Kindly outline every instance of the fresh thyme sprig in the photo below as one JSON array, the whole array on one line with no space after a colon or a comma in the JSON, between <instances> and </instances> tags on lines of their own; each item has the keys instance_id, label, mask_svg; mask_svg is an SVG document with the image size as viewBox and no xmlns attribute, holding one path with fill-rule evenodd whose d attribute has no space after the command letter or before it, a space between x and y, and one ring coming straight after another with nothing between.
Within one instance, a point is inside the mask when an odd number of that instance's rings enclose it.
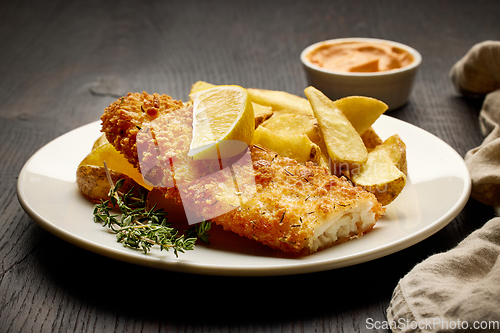
<instances>
[{"instance_id":1,"label":"fresh thyme sprig","mask_svg":"<svg viewBox=\"0 0 500 333\"><path fill-rule=\"evenodd\" d=\"M179 252L185 253L185 251L194 249L197 238L202 241L208 243L208 235L207 233L211 226L211 221L204 221L195 225L189 229L183 234L179 235L179 231L171 226L166 217L167 213L161 209L157 209L155 204L151 209L147 210L147 194L140 190L140 198L135 197L133 188L126 193L119 192L125 180L121 179L114 184L109 177L110 185L109 200L103 201L94 205L94 222L101 223L115 233L116 233L117 241L128 247L135 249L141 249L146 253L150 251L153 246L158 245L162 251L172 249L177 258ZM117 208L121 211L121 216L111 214L112 208Z\"/></svg>"}]
</instances>

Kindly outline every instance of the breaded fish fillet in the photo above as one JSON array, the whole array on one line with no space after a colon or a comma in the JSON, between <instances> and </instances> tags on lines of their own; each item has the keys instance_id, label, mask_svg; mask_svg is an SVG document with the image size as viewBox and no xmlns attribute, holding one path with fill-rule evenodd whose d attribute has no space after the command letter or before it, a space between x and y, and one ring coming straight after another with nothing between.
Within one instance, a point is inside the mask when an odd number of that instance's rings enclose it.
<instances>
[{"instance_id":1,"label":"breaded fish fillet","mask_svg":"<svg viewBox=\"0 0 500 333\"><path fill-rule=\"evenodd\" d=\"M138 168L147 164L144 160L156 160L157 167L151 169L157 180L161 178L163 186L159 186L167 198L172 198L184 206L187 214L197 215L200 220L208 218L225 229L288 253L305 254L317 251L362 235L372 229L384 210L373 194L353 185L347 180L329 174L328 170L309 162L304 165L259 146L252 146L235 161L193 161L187 154L192 135L192 109L172 100L167 97L143 93L128 95L109 106L102 117L103 124L102 131L106 133L108 140ZM142 139L137 137L144 128L148 128L149 140L157 147L147 153L134 151ZM156 111L153 116L142 110L141 103L146 103ZM157 108L149 102L155 99L159 101Z\"/></svg>"},{"instance_id":2,"label":"breaded fish fillet","mask_svg":"<svg viewBox=\"0 0 500 333\"><path fill-rule=\"evenodd\" d=\"M182 198L191 198L181 202L189 209L195 209L200 214L206 216L215 216L211 220L225 229L258 241L271 247L291 253L311 253L364 234L372 229L378 219L383 213L383 209L373 195L358 187L354 187L346 180L330 175L327 169L308 162L304 165L288 158L282 157L267 149L255 145L249 148L252 162L249 170L247 164L237 170L245 175L236 175L238 191L227 191L233 181L230 173L211 175L192 185L180 188ZM255 189L249 188L254 178ZM207 191L213 195L207 197ZM239 201L242 195L247 197ZM217 214L226 210L226 214Z\"/></svg>"}]
</instances>

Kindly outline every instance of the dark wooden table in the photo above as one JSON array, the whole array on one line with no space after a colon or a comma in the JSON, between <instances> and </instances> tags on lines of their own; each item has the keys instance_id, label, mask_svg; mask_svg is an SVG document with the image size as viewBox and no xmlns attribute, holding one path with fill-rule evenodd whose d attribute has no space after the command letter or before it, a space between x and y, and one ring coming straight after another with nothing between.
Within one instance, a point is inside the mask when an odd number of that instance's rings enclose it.
<instances>
[{"instance_id":1,"label":"dark wooden table","mask_svg":"<svg viewBox=\"0 0 500 333\"><path fill-rule=\"evenodd\" d=\"M448 77L449 69L473 44L500 36L500 2L496 1L293 1L48 1L3 1L0 5L0 189L0 332L119 332L194 331L365 332L367 318L383 321L395 285L414 265L434 253L450 249L494 215L492 209L471 199L461 213L447 226L425 241L392 255L355 266L318 273L277 277L225 277L190 275L140 267L106 258L74 246L43 230L22 210L16 195L17 176L27 159L46 143L68 131L98 119L104 108L119 96L130 91L159 92L185 101L190 87L197 80L287 91L302 96L307 83L299 58L300 51L313 42L330 38L354 36L384 38L408 44L419 50L424 60L409 104L389 115L416 125L440 137L463 155L482 141L477 119L482 99L464 99L455 93Z\"/></svg>"}]
</instances>

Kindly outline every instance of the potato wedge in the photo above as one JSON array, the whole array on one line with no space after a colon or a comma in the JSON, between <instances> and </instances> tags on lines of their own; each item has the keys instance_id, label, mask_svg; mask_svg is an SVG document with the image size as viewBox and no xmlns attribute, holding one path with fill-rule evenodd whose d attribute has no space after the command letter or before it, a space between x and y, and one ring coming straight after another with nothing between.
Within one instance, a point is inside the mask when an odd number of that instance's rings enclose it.
<instances>
[{"instance_id":1,"label":"potato wedge","mask_svg":"<svg viewBox=\"0 0 500 333\"><path fill-rule=\"evenodd\" d=\"M324 141L320 133L317 119L313 116L295 112L292 110L280 110L274 112L273 116L262 125L273 132L282 134L287 136L305 134L314 144L318 145L321 151L320 159L318 164L329 169L330 169L330 161Z\"/></svg>"},{"instance_id":2,"label":"potato wedge","mask_svg":"<svg viewBox=\"0 0 500 333\"><path fill-rule=\"evenodd\" d=\"M77 169L76 177L78 186L82 194L90 200L94 202L100 202L100 200L106 201L110 198L108 196L110 188L109 182L104 167L92 165L80 165ZM132 178L122 173L110 170L111 177L114 183L121 179L126 179L120 190L126 193L133 188L135 190L139 190L141 186L136 183Z\"/></svg>"},{"instance_id":3,"label":"potato wedge","mask_svg":"<svg viewBox=\"0 0 500 333\"><path fill-rule=\"evenodd\" d=\"M319 165L323 167L326 167L332 174L332 168L335 166L332 166L332 161L328 153L328 151L325 143L324 140L322 140L316 145L318 145L321 151L321 153Z\"/></svg>"},{"instance_id":4,"label":"potato wedge","mask_svg":"<svg viewBox=\"0 0 500 333\"><path fill-rule=\"evenodd\" d=\"M400 135L395 134L388 138L381 144L377 146L374 150L384 149L388 152L391 159L397 168L401 171L407 176L407 168L406 149L406 145L399 136Z\"/></svg>"},{"instance_id":5,"label":"potato wedge","mask_svg":"<svg viewBox=\"0 0 500 333\"><path fill-rule=\"evenodd\" d=\"M342 112L334 103L320 91L311 86L305 89L305 93L308 98L313 110L314 114L318 121L319 127L327 148L329 155L334 163L347 164L351 165L355 164L359 165L367 162L367 150L359 134Z\"/></svg>"},{"instance_id":6,"label":"potato wedge","mask_svg":"<svg viewBox=\"0 0 500 333\"><path fill-rule=\"evenodd\" d=\"M113 180L116 181L122 178L126 179L123 189L140 186L150 191L153 187L145 183L139 171L137 170L109 143L102 136L95 141L92 151L81 161L77 169L76 177L78 186L80 190L85 196L94 201L99 201L99 199L107 200L110 187L104 169L104 162L105 160Z\"/></svg>"},{"instance_id":7,"label":"potato wedge","mask_svg":"<svg viewBox=\"0 0 500 333\"><path fill-rule=\"evenodd\" d=\"M273 111L282 110L291 110L294 112L307 115L313 115L311 107L307 99L303 98L299 96L282 91L261 89L251 88L246 88L252 102L271 107Z\"/></svg>"},{"instance_id":8,"label":"potato wedge","mask_svg":"<svg viewBox=\"0 0 500 333\"><path fill-rule=\"evenodd\" d=\"M371 126L361 135L361 139L362 139L368 151L372 150L379 145L383 143L383 141L374 130Z\"/></svg>"},{"instance_id":9,"label":"potato wedge","mask_svg":"<svg viewBox=\"0 0 500 333\"><path fill-rule=\"evenodd\" d=\"M361 96L350 96L334 101L334 103L343 113L359 134L363 134L366 130L370 128L375 121L388 109L387 105L381 101L374 98Z\"/></svg>"},{"instance_id":10,"label":"potato wedge","mask_svg":"<svg viewBox=\"0 0 500 333\"><path fill-rule=\"evenodd\" d=\"M259 126L255 131L253 144L260 145L274 151L281 156L288 157L297 160L300 164L309 161L319 164L320 162L321 151L318 145L314 144L305 134L298 134L300 135L278 133L274 132L263 126Z\"/></svg>"},{"instance_id":11,"label":"potato wedge","mask_svg":"<svg viewBox=\"0 0 500 333\"><path fill-rule=\"evenodd\" d=\"M367 191L372 192L383 206L390 204L402 191L406 184L406 175L396 167L387 149L384 146L379 149L375 149L369 153L367 162L358 169L356 173L352 172L350 178L353 183L357 186L363 187Z\"/></svg>"},{"instance_id":12,"label":"potato wedge","mask_svg":"<svg viewBox=\"0 0 500 333\"><path fill-rule=\"evenodd\" d=\"M277 113L264 122L262 125L273 132L285 135L297 135L304 134L308 136L311 141L317 144L322 140L319 130L318 123L314 116L300 114L286 113Z\"/></svg>"},{"instance_id":13,"label":"potato wedge","mask_svg":"<svg viewBox=\"0 0 500 333\"><path fill-rule=\"evenodd\" d=\"M273 115L273 111L271 107L267 106L265 106L252 102L253 110L254 110L255 122L255 128L256 128Z\"/></svg>"}]
</instances>

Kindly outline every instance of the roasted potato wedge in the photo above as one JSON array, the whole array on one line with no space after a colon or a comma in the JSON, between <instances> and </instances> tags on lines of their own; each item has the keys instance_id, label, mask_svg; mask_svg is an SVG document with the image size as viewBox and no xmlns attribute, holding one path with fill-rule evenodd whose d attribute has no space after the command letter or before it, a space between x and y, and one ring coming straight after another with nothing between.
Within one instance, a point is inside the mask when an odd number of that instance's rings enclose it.
<instances>
[{"instance_id":1,"label":"roasted potato wedge","mask_svg":"<svg viewBox=\"0 0 500 333\"><path fill-rule=\"evenodd\" d=\"M253 143L267 148L274 151L281 156L288 157L296 160L300 163L311 161L319 165L321 154L321 149L309 139L307 135L303 134L295 135L297 134L287 134L274 132L263 126L259 126L254 133L254 139Z\"/></svg>"},{"instance_id":2,"label":"roasted potato wedge","mask_svg":"<svg viewBox=\"0 0 500 333\"><path fill-rule=\"evenodd\" d=\"M391 158L390 154L386 147L379 146L369 153L367 162L354 172L351 172L350 179L356 186L360 186L374 194L382 205L389 205L402 191L406 184L406 175L400 170L396 166Z\"/></svg>"},{"instance_id":3,"label":"roasted potato wedge","mask_svg":"<svg viewBox=\"0 0 500 333\"><path fill-rule=\"evenodd\" d=\"M273 132L288 135L294 135L306 134L312 142L318 144L322 139L319 130L318 123L315 117L308 115L288 113L277 113L267 120L262 125Z\"/></svg>"},{"instance_id":4,"label":"roasted potato wedge","mask_svg":"<svg viewBox=\"0 0 500 333\"><path fill-rule=\"evenodd\" d=\"M383 141L378 135L372 127L369 127L361 136L361 138L365 145L365 146L369 152L379 145L383 143Z\"/></svg>"},{"instance_id":5,"label":"roasted potato wedge","mask_svg":"<svg viewBox=\"0 0 500 333\"><path fill-rule=\"evenodd\" d=\"M322 136L321 135L318 124L316 119L313 115L305 114L302 112L295 110L283 109L285 110L278 110L273 112L273 117L279 116L288 117L292 115L302 116L300 117L296 117L294 121L298 120L303 119L305 124L298 125L300 129L305 126L304 133L316 144L320 147L322 156L321 155L320 165L331 169L330 160L326 146ZM296 132L291 125L289 128L292 134Z\"/></svg>"},{"instance_id":6,"label":"roasted potato wedge","mask_svg":"<svg viewBox=\"0 0 500 333\"><path fill-rule=\"evenodd\" d=\"M305 134L312 142L320 147L321 153L319 165L330 168L329 158L325 143L320 133L317 119L313 116L295 112L288 110L282 110L278 111L275 111L273 116L261 125L274 132L282 134L287 136Z\"/></svg>"},{"instance_id":7,"label":"roasted potato wedge","mask_svg":"<svg viewBox=\"0 0 500 333\"><path fill-rule=\"evenodd\" d=\"M407 176L407 168L406 149L406 145L399 136L400 135L395 134L388 138L381 144L377 146L374 150L384 149L388 152L391 159L397 168L401 171Z\"/></svg>"},{"instance_id":8,"label":"roasted potato wedge","mask_svg":"<svg viewBox=\"0 0 500 333\"><path fill-rule=\"evenodd\" d=\"M140 172L133 167L121 154L117 152L114 147L102 136L94 142L92 151L82 160L77 169L76 177L78 186L80 190L85 196L94 201L107 200L110 187L104 169L104 160L107 165L114 182L122 178L126 179L123 189L128 189L135 185L136 189L139 186L149 190L153 187L145 183Z\"/></svg>"},{"instance_id":9,"label":"roasted potato wedge","mask_svg":"<svg viewBox=\"0 0 500 333\"><path fill-rule=\"evenodd\" d=\"M267 106L265 106L252 102L253 110L254 110L255 122L255 128L256 128L273 115L273 111L271 107Z\"/></svg>"},{"instance_id":10,"label":"roasted potato wedge","mask_svg":"<svg viewBox=\"0 0 500 333\"><path fill-rule=\"evenodd\" d=\"M374 122L388 109L387 105L381 101L374 98L361 96L351 96L339 99L333 102L342 112L359 134L362 134L371 127Z\"/></svg>"},{"instance_id":11,"label":"roasted potato wedge","mask_svg":"<svg viewBox=\"0 0 500 333\"><path fill-rule=\"evenodd\" d=\"M305 93L308 98L316 118L329 155L334 163L353 165L354 164L360 165L367 161L367 150L359 134L342 112L331 100L320 91L311 86L305 89Z\"/></svg>"},{"instance_id":12,"label":"roasted potato wedge","mask_svg":"<svg viewBox=\"0 0 500 333\"><path fill-rule=\"evenodd\" d=\"M110 198L108 196L110 188L109 182L104 167L92 165L80 165L77 169L77 184L82 194L90 200L94 202L100 202L100 200L106 201ZM122 173L110 170L110 175L114 183L121 179L126 179L120 190L126 193L131 189L138 190L141 188L132 178Z\"/></svg>"},{"instance_id":13,"label":"roasted potato wedge","mask_svg":"<svg viewBox=\"0 0 500 333\"><path fill-rule=\"evenodd\" d=\"M289 110L293 112L308 115L313 115L311 107L307 99L301 97L296 95L281 91L261 89L251 88L246 88L252 102L271 107L273 111L284 110Z\"/></svg>"}]
</instances>

